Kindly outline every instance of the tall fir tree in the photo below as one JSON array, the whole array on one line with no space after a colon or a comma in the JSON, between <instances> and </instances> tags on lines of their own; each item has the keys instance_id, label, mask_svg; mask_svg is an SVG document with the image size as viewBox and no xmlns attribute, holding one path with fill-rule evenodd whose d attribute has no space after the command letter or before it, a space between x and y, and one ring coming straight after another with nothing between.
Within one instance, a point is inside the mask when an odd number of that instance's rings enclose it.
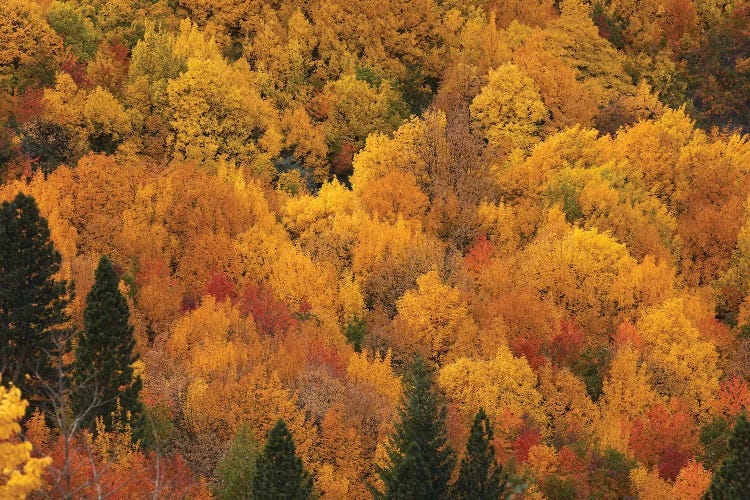
<instances>
[{"instance_id":1,"label":"tall fir tree","mask_svg":"<svg viewBox=\"0 0 750 500\"><path fill-rule=\"evenodd\" d=\"M275 500L279 499L292 500L300 500L313 498L313 481L308 472L304 469L302 461L296 454L293 439L284 421L279 419L273 428L269 433L266 445L256 463L256 473L253 483L253 498L260 500Z\"/></svg>"},{"instance_id":2,"label":"tall fir tree","mask_svg":"<svg viewBox=\"0 0 750 500\"><path fill-rule=\"evenodd\" d=\"M419 446L416 442L412 442L407 449L402 459L393 471L393 480L386 485L385 498L391 499L410 500L430 500L436 497L432 487L432 483Z\"/></svg>"},{"instance_id":3,"label":"tall fir tree","mask_svg":"<svg viewBox=\"0 0 750 500\"><path fill-rule=\"evenodd\" d=\"M399 421L395 427L395 431L386 444L386 449L389 464L385 467L376 466L376 469L385 487L385 492L371 491L376 498L394 498L395 492L409 490L417 491L418 485L401 485L401 481L414 479L419 476L415 474L404 474L402 462L407 459L412 460L408 450L412 448L412 444L416 444L427 471L428 490L433 498L446 498L448 494L448 485L456 462L454 450L448 445L446 421L447 411L443 397L434 386L434 373L432 369L421 356L417 356L404 377L404 397L399 412ZM415 461L419 463L419 457L413 457Z\"/></svg>"},{"instance_id":4,"label":"tall fir tree","mask_svg":"<svg viewBox=\"0 0 750 500\"><path fill-rule=\"evenodd\" d=\"M503 477L502 467L497 464L495 458L495 451L492 441L494 437L490 422L484 410L480 408L474 420L467 443L465 456L461 460L459 468L459 475L453 487L452 494L453 498L461 500L496 500L502 496L506 489L506 483Z\"/></svg>"},{"instance_id":5,"label":"tall fir tree","mask_svg":"<svg viewBox=\"0 0 750 500\"><path fill-rule=\"evenodd\" d=\"M93 428L96 417L101 417L107 431L112 430L118 424L130 423L135 438L141 437L143 422L143 409L140 397L142 382L139 375L134 377L133 364L139 357L134 353L135 341L133 335L133 328L129 323L129 309L125 298L118 289L119 279L107 256L102 256L95 273L95 283L87 296L84 314L84 329L78 341L73 374L73 412L82 419L82 425Z\"/></svg>"},{"instance_id":6,"label":"tall fir tree","mask_svg":"<svg viewBox=\"0 0 750 500\"><path fill-rule=\"evenodd\" d=\"M4 384L12 384L19 387L33 408L51 409L53 393L67 383L67 371L61 369L63 356L69 348L70 328L67 307L73 296L73 288L69 282L56 277L61 265L61 257L52 243L47 222L40 214L34 198L20 193L11 201L0 204L0 375Z\"/></svg>"},{"instance_id":7,"label":"tall fir tree","mask_svg":"<svg viewBox=\"0 0 750 500\"><path fill-rule=\"evenodd\" d=\"M709 488L704 496L704 500L743 500L749 498L750 494L750 424L744 411L737 419L735 426L729 440L729 454L713 477Z\"/></svg>"}]
</instances>

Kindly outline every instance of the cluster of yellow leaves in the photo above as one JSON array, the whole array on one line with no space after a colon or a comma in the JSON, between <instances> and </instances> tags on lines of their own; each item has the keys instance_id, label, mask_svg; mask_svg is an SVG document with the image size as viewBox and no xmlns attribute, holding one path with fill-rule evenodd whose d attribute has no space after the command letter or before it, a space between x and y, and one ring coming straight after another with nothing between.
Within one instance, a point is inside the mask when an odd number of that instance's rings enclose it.
<instances>
[{"instance_id":1,"label":"cluster of yellow leaves","mask_svg":"<svg viewBox=\"0 0 750 500\"><path fill-rule=\"evenodd\" d=\"M470 344L477 341L477 328L469 313L467 305L460 295L460 291L444 284L436 271L431 271L417 278L418 290L408 290L397 302L398 317L402 320L406 344L424 351L423 354L439 363L443 361L449 352L460 353L471 353L476 351ZM460 347L453 346L458 342Z\"/></svg>"},{"instance_id":2,"label":"cluster of yellow leaves","mask_svg":"<svg viewBox=\"0 0 750 500\"><path fill-rule=\"evenodd\" d=\"M547 424L547 417L542 406L542 396L536 387L538 382L537 376L524 358L515 358L507 347L500 347L494 358L488 361L468 358L461 358L445 366L440 370L437 380L450 399L458 404L460 409L468 417L475 415L480 407L484 408L490 418L498 422L506 413L517 418L526 414L543 427Z\"/></svg>"},{"instance_id":3,"label":"cluster of yellow leaves","mask_svg":"<svg viewBox=\"0 0 750 500\"><path fill-rule=\"evenodd\" d=\"M646 310L636 324L638 331L644 339L644 359L652 378L655 390L662 396L666 398L677 396L688 402L695 415L701 419L706 419L718 394L719 384L718 354L714 345L702 339L699 332L685 316L683 300L679 299L672 299L659 306Z\"/></svg>"},{"instance_id":4,"label":"cluster of yellow leaves","mask_svg":"<svg viewBox=\"0 0 750 500\"><path fill-rule=\"evenodd\" d=\"M12 387L8 389L0 384L0 497L8 499L22 499L34 490L42 486L41 476L45 469L51 462L51 458L31 458L32 444L28 442L20 442L17 436L21 430L19 422L26 412L28 402L22 399L20 389Z\"/></svg>"},{"instance_id":5,"label":"cluster of yellow leaves","mask_svg":"<svg viewBox=\"0 0 750 500\"><path fill-rule=\"evenodd\" d=\"M472 116L483 130L484 135L492 146L508 151L517 148L528 150L539 138L542 126L548 114L533 80L527 76L516 66L507 62L489 73L489 81L480 94L473 100L470 108Z\"/></svg>"},{"instance_id":6,"label":"cluster of yellow leaves","mask_svg":"<svg viewBox=\"0 0 750 500\"><path fill-rule=\"evenodd\" d=\"M391 366L391 359L392 355L390 349L383 355L374 354L372 360L370 360L368 351L364 350L360 353L353 353L349 359L349 363L347 367L347 377L354 383L367 385L370 389L387 396L394 405L400 401L402 396L402 388L400 378L395 375Z\"/></svg>"}]
</instances>

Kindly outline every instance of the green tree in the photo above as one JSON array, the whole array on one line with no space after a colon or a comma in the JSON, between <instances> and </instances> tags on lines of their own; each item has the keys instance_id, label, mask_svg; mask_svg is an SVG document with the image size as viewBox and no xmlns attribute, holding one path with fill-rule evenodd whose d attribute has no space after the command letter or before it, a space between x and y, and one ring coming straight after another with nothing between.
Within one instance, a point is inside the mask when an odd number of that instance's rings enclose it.
<instances>
[{"instance_id":1,"label":"green tree","mask_svg":"<svg viewBox=\"0 0 750 500\"><path fill-rule=\"evenodd\" d=\"M409 486L398 484L404 480L415 480L418 476L415 471L405 473L416 466L402 464L407 459L419 462L419 457L408 454L412 445L416 444L428 473L426 491L431 492L431 498L446 498L448 491L448 483L456 462L454 450L448 445L446 422L447 409L442 396L434 386L434 372L421 356L417 356L404 377L404 399L399 410L400 421L396 425L395 431L386 444L386 448L389 464L385 467L375 467L385 486L385 494L372 490L375 498L392 498L392 492L406 491L405 488L416 488L416 485Z\"/></svg>"},{"instance_id":2,"label":"green tree","mask_svg":"<svg viewBox=\"0 0 750 500\"><path fill-rule=\"evenodd\" d=\"M261 455L257 460L256 473L253 483L253 498L258 499L267 499L271 500L286 499L292 500L313 498L313 484L311 476L304 468L301 460L296 454L293 439L284 421L280 418L269 433L266 444Z\"/></svg>"},{"instance_id":3,"label":"green tree","mask_svg":"<svg viewBox=\"0 0 750 500\"><path fill-rule=\"evenodd\" d=\"M238 429L233 442L228 452L220 461L217 468L217 486L214 492L218 500L240 500L253 498L253 481L255 476L259 450L259 445L248 426L243 425Z\"/></svg>"},{"instance_id":4,"label":"green tree","mask_svg":"<svg viewBox=\"0 0 750 500\"><path fill-rule=\"evenodd\" d=\"M430 479L429 472L426 466L419 446L416 442L412 442L400 462L393 471L393 476L394 480L386 485L385 498L392 499L407 499L411 500L424 499L426 500L435 498Z\"/></svg>"},{"instance_id":5,"label":"green tree","mask_svg":"<svg viewBox=\"0 0 750 500\"><path fill-rule=\"evenodd\" d=\"M493 431L489 420L483 408L480 408L473 423L467 443L465 456L461 461L459 468L459 476L453 488L453 497L457 499L476 500L491 499L495 500L501 497L506 488L506 482L503 476L503 468L496 463L494 447L492 443L493 437Z\"/></svg>"},{"instance_id":6,"label":"green tree","mask_svg":"<svg viewBox=\"0 0 750 500\"><path fill-rule=\"evenodd\" d=\"M67 349L70 330L66 308L72 299L72 286L67 281L55 278L61 266L61 257L52 243L47 222L40 214L34 198L20 193L10 202L3 202L0 206L0 375L4 384L12 384L19 388L31 403L32 409L40 406L48 410L50 391L63 378L55 365Z\"/></svg>"},{"instance_id":7,"label":"green tree","mask_svg":"<svg viewBox=\"0 0 750 500\"><path fill-rule=\"evenodd\" d=\"M95 282L87 297L84 313L84 330L79 338L73 372L73 412L82 418L83 424L92 427L97 417L101 417L107 431L113 430L116 419L131 424L135 439L142 435L143 406L139 398L142 385L140 376L134 376L132 364L139 358L133 351L134 347L133 328L129 323L130 312L125 298L118 289L119 279L108 258L102 255L95 273Z\"/></svg>"},{"instance_id":8,"label":"green tree","mask_svg":"<svg viewBox=\"0 0 750 500\"><path fill-rule=\"evenodd\" d=\"M750 491L750 424L744 412L738 418L729 441L729 455L723 462L718 472L714 476L708 490L704 496L704 500L724 500L745 499Z\"/></svg>"}]
</instances>

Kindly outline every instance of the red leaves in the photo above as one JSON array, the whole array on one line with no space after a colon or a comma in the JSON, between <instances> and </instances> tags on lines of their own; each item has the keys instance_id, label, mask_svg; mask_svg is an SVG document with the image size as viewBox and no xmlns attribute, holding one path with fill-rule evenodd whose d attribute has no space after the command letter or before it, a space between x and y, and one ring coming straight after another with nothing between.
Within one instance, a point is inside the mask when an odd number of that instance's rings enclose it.
<instances>
[{"instance_id":1,"label":"red leaves","mask_svg":"<svg viewBox=\"0 0 750 500\"><path fill-rule=\"evenodd\" d=\"M660 474L665 479L674 480L679 472L698 451L698 439L693 418L687 410L674 404L668 408L663 405L658 405L650 409L645 416L635 421L630 438L630 446L638 460L652 466L657 466Z\"/></svg>"},{"instance_id":2,"label":"red leaves","mask_svg":"<svg viewBox=\"0 0 750 500\"><path fill-rule=\"evenodd\" d=\"M212 275L209 279L204 288L204 293L211 295L215 298L217 302L222 302L228 299L234 300L237 296L236 284L223 272L219 272Z\"/></svg>"},{"instance_id":3,"label":"red leaves","mask_svg":"<svg viewBox=\"0 0 750 500\"><path fill-rule=\"evenodd\" d=\"M515 458L519 464L526 462L528 458L529 451L532 447L541 443L541 437L538 431L532 428L526 428L521 430L520 434L513 444L514 454Z\"/></svg>"},{"instance_id":4,"label":"red leaves","mask_svg":"<svg viewBox=\"0 0 750 500\"><path fill-rule=\"evenodd\" d=\"M271 336L284 334L293 328L297 326L298 322L287 305L283 302L277 299L272 290L258 285L247 285L244 289L242 295L239 300L241 313L245 315L251 314L261 335Z\"/></svg>"},{"instance_id":5,"label":"red leaves","mask_svg":"<svg viewBox=\"0 0 750 500\"><path fill-rule=\"evenodd\" d=\"M583 349L585 340L585 333L570 319L563 319L560 323L560 333L553 338L550 351L553 361L559 365L569 366L573 362L579 357Z\"/></svg>"}]
</instances>

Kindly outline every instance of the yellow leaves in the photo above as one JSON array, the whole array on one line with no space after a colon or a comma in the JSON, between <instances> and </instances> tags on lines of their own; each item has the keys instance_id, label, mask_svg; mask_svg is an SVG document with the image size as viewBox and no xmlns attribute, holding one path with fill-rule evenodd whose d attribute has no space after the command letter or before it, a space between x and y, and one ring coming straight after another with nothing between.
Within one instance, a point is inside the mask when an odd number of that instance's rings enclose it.
<instances>
[{"instance_id":1,"label":"yellow leaves","mask_svg":"<svg viewBox=\"0 0 750 500\"><path fill-rule=\"evenodd\" d=\"M385 135L378 133L371 134L367 138L365 148L354 157L351 181L353 192L360 196L368 190L371 182L394 170L412 173L420 185L428 181L426 175L427 165L419 153L418 144L422 141L425 134L425 125L422 120L414 118L400 126L391 139ZM446 117L442 115L442 121Z\"/></svg>"},{"instance_id":2,"label":"yellow leaves","mask_svg":"<svg viewBox=\"0 0 750 500\"><path fill-rule=\"evenodd\" d=\"M559 461L554 447L541 444L532 446L528 452L527 466L529 467L537 480L541 480L552 474L556 473L559 465Z\"/></svg>"},{"instance_id":3,"label":"yellow leaves","mask_svg":"<svg viewBox=\"0 0 750 500\"><path fill-rule=\"evenodd\" d=\"M598 415L598 410L587 394L585 384L567 369L554 369L549 365L544 365L538 370L539 380L539 385L538 389L544 399L544 409L549 417L549 421L555 436L563 436L570 432L586 435L590 433L594 422Z\"/></svg>"},{"instance_id":4,"label":"yellow leaves","mask_svg":"<svg viewBox=\"0 0 750 500\"><path fill-rule=\"evenodd\" d=\"M477 211L481 226L480 226L491 242L495 245L496 249L500 255L510 255L515 252L519 244L519 239L518 224L514 213L511 207L503 203L497 204L491 204L483 201L479 206Z\"/></svg>"},{"instance_id":5,"label":"yellow leaves","mask_svg":"<svg viewBox=\"0 0 750 500\"><path fill-rule=\"evenodd\" d=\"M622 314L630 311L621 309L623 290L632 293L627 283L636 264L625 247L608 236L597 231L575 228L561 237L541 238L531 245L522 264L523 277L544 297L549 297L564 308L573 319L584 329L597 335L601 335L618 323L617 319Z\"/></svg>"},{"instance_id":6,"label":"yellow leaves","mask_svg":"<svg viewBox=\"0 0 750 500\"><path fill-rule=\"evenodd\" d=\"M626 345L618 349L612 362L607 376L603 384L602 397L599 404L603 412L610 416L621 415L633 419L642 415L653 405L659 402L659 397L653 389L646 366L641 363L641 355L634 346Z\"/></svg>"},{"instance_id":7,"label":"yellow leaves","mask_svg":"<svg viewBox=\"0 0 750 500\"><path fill-rule=\"evenodd\" d=\"M318 99L322 103L325 119L323 126L328 142L342 147L346 142L358 144L373 132L387 133L397 128L401 121L401 112L404 106L399 95L386 80L375 87L351 74L346 75L335 81L327 83Z\"/></svg>"},{"instance_id":8,"label":"yellow leaves","mask_svg":"<svg viewBox=\"0 0 750 500\"><path fill-rule=\"evenodd\" d=\"M417 279L418 291L408 290L397 302L398 316L404 323L404 332L408 340L407 345L416 346L422 349L429 358L440 362L452 351L456 342L462 340L464 345L458 347L470 353L474 351L467 343L476 342L477 329L468 312L468 306L457 289L444 285L436 271L430 271Z\"/></svg>"},{"instance_id":9,"label":"yellow leaves","mask_svg":"<svg viewBox=\"0 0 750 500\"><path fill-rule=\"evenodd\" d=\"M341 306L339 315L341 320L341 324L345 326L355 319L364 317L366 312L363 295L358 284L351 273L346 273L339 281L339 299Z\"/></svg>"},{"instance_id":10,"label":"yellow leaves","mask_svg":"<svg viewBox=\"0 0 750 500\"><path fill-rule=\"evenodd\" d=\"M388 397L391 402L395 405L400 401L402 393L401 381L393 372L391 365L391 352L389 349L385 355L379 355L375 352L371 361L366 349L361 353L353 353L349 359L349 363L347 369L347 376L352 382L369 386L369 389L380 393Z\"/></svg>"},{"instance_id":11,"label":"yellow leaves","mask_svg":"<svg viewBox=\"0 0 750 500\"><path fill-rule=\"evenodd\" d=\"M19 441L16 435L20 433L21 428L18 422L25 414L28 402L22 399L20 389L13 387L8 389L0 384L0 497L6 499L23 499L28 494L42 486L41 475L52 460L48 457L42 458L31 458L32 443Z\"/></svg>"},{"instance_id":12,"label":"yellow leaves","mask_svg":"<svg viewBox=\"0 0 750 500\"><path fill-rule=\"evenodd\" d=\"M408 289L412 288L418 277L429 270L438 267L442 245L433 237L423 232L419 225L399 218L394 224L368 219L362 220L358 233L358 241L353 251L352 260L352 269L356 278L361 283L366 305L370 307L379 303L390 309L395 309L396 300Z\"/></svg>"},{"instance_id":13,"label":"yellow leaves","mask_svg":"<svg viewBox=\"0 0 750 500\"><path fill-rule=\"evenodd\" d=\"M613 359L608 373L603 383L602 395L598 403L600 417L595 421L594 432L601 449L612 448L624 454L629 454L629 448L631 425L635 419L644 415L651 406L662 400L652 387L650 374L645 364L641 362L641 356L639 352L634 346L628 344L619 348Z\"/></svg>"},{"instance_id":14,"label":"yellow leaves","mask_svg":"<svg viewBox=\"0 0 750 500\"><path fill-rule=\"evenodd\" d=\"M541 126L547 118L547 111L541 100L535 83L516 66L506 62L495 70L490 70L488 83L472 102L470 109L472 118L476 121L490 144L507 152L517 148L528 150L538 141L541 133Z\"/></svg>"},{"instance_id":15,"label":"yellow leaves","mask_svg":"<svg viewBox=\"0 0 750 500\"><path fill-rule=\"evenodd\" d=\"M226 382L236 380L249 370L254 365L258 363L262 351L252 318L242 318L238 310L228 300L218 304L212 295L206 295L198 308L181 317L173 324L167 346L171 358L182 364L191 376L202 379L209 383L215 380Z\"/></svg>"},{"instance_id":16,"label":"yellow leaves","mask_svg":"<svg viewBox=\"0 0 750 500\"><path fill-rule=\"evenodd\" d=\"M24 90L30 85L46 83L63 52L62 38L48 25L45 18L47 13L34 2L19 0L12 0L0 3L0 91L9 94Z\"/></svg>"},{"instance_id":17,"label":"yellow leaves","mask_svg":"<svg viewBox=\"0 0 750 500\"><path fill-rule=\"evenodd\" d=\"M630 478L638 494L638 498L645 500L673 500L674 498L671 487L665 480L661 479L656 469L650 470L644 467L639 467L630 471Z\"/></svg>"},{"instance_id":18,"label":"yellow leaves","mask_svg":"<svg viewBox=\"0 0 750 500\"><path fill-rule=\"evenodd\" d=\"M107 136L114 141L121 141L131 130L131 119L116 98L106 90L97 86L95 90L88 94L82 111L88 133L92 137L97 137L103 135Z\"/></svg>"},{"instance_id":19,"label":"yellow leaves","mask_svg":"<svg viewBox=\"0 0 750 500\"><path fill-rule=\"evenodd\" d=\"M526 414L540 425L546 425L547 418L542 407L542 397L536 388L538 378L524 358L515 358L506 346L499 348L494 358L488 361L462 358L441 368L437 380L451 401L455 402L467 418L475 414L479 407L484 408L489 416L494 420L500 419L506 412L514 417L519 418Z\"/></svg>"},{"instance_id":20,"label":"yellow leaves","mask_svg":"<svg viewBox=\"0 0 750 500\"><path fill-rule=\"evenodd\" d=\"M396 170L386 174L368 185L368 189L361 194L362 203L366 210L374 216L393 222L399 217L419 219L425 212L429 204L428 197L418 188L415 176L411 172L403 173Z\"/></svg>"},{"instance_id":21,"label":"yellow leaves","mask_svg":"<svg viewBox=\"0 0 750 500\"><path fill-rule=\"evenodd\" d=\"M720 372L717 366L718 356L716 349L711 343L700 338L700 333L685 316L683 300L679 299L672 299L657 307L647 310L637 322L638 331L645 341L644 359L652 376L655 389L664 397L679 397L689 404L692 413L702 419L706 419L718 392L719 387L718 380Z\"/></svg>"},{"instance_id":22,"label":"yellow leaves","mask_svg":"<svg viewBox=\"0 0 750 500\"><path fill-rule=\"evenodd\" d=\"M250 78L249 68L240 61L230 66L223 59L212 54L212 48L187 57L187 71L167 84L167 94L172 116L171 124L173 133L168 140L176 160L188 160L215 165L216 161L228 158L248 166L255 172L268 174L272 169L271 161L280 153L281 145L277 113L271 104L262 97ZM179 53L181 44L179 36L174 50Z\"/></svg>"}]
</instances>

